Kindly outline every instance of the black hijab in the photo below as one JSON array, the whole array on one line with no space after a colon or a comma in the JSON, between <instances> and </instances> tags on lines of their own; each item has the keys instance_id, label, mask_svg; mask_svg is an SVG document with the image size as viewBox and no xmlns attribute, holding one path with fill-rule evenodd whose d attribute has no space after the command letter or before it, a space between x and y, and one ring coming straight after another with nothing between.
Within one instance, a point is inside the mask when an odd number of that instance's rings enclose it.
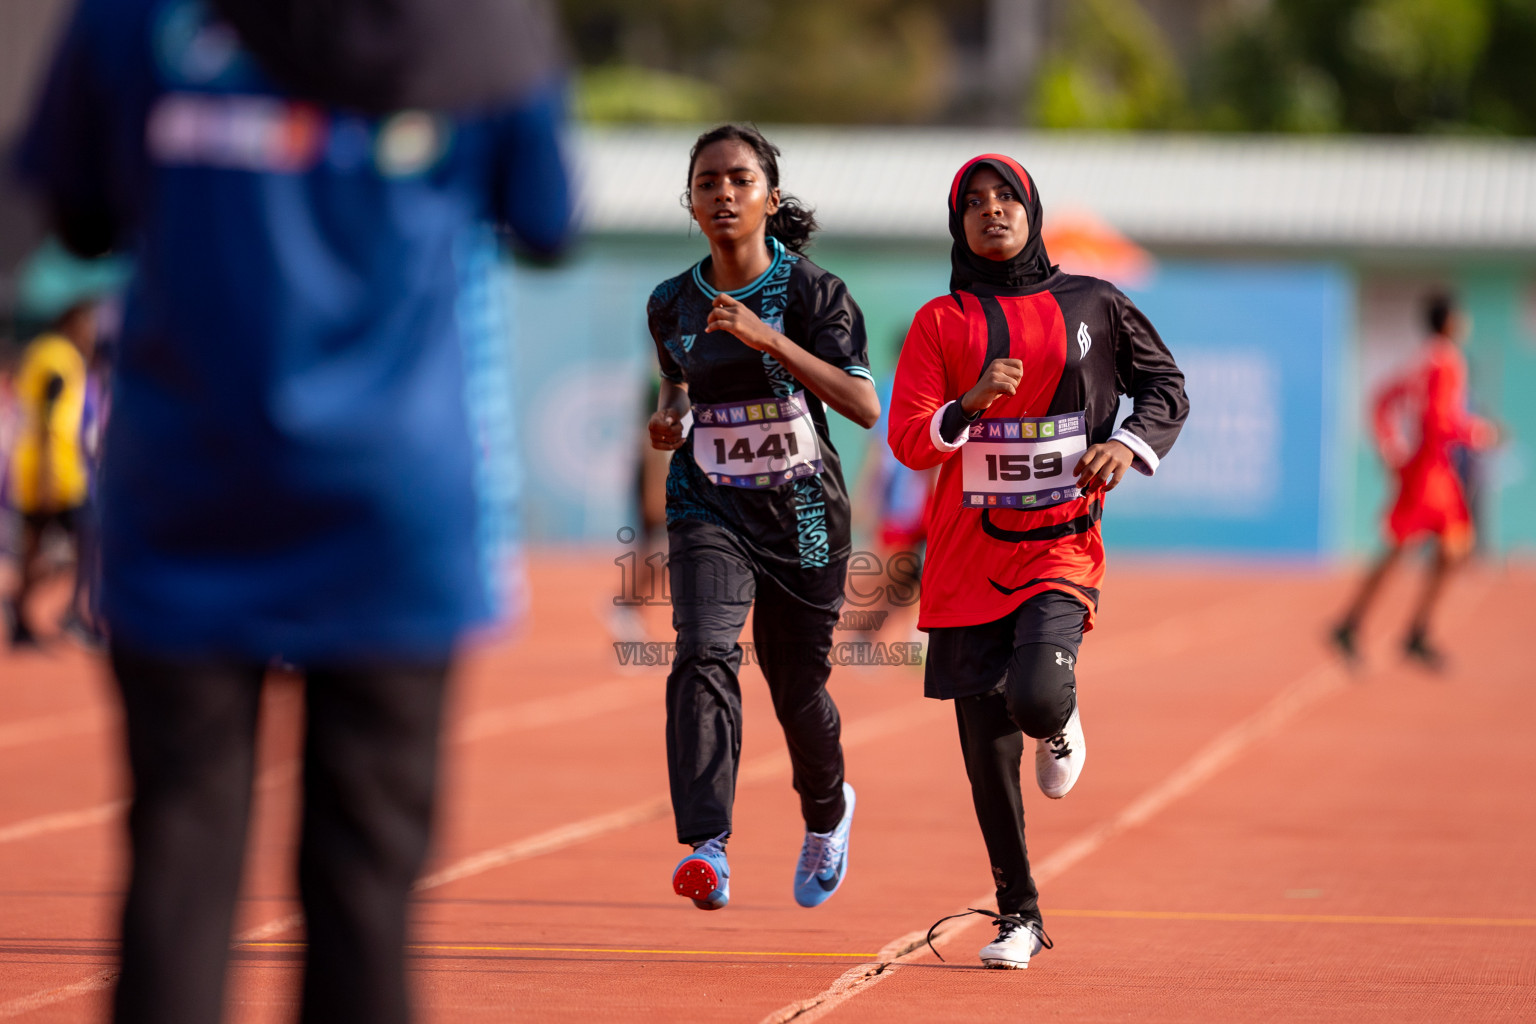
<instances>
[{"instance_id":1,"label":"black hijab","mask_svg":"<svg viewBox=\"0 0 1536 1024\"><path fill-rule=\"evenodd\" d=\"M1010 158L999 154L984 154L967 161L954 176L949 197L949 229L953 240L951 256L952 269L950 291L967 291L983 294L1007 294L1029 289L1048 278L1056 269L1049 260L1041 234L1043 210L1034 181L1022 166ZM976 254L970 249L964 233L962 200L969 179L980 166L988 166L1004 178L1022 198L1027 211L1028 233L1026 244L1018 254L1006 261L995 261Z\"/></svg>"}]
</instances>

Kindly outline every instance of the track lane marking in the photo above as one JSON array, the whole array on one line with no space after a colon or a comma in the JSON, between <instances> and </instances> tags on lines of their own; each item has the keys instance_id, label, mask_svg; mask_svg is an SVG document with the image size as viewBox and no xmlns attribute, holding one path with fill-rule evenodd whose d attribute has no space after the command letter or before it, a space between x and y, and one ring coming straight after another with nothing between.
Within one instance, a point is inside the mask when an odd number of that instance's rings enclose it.
<instances>
[{"instance_id":1,"label":"track lane marking","mask_svg":"<svg viewBox=\"0 0 1536 1024\"><path fill-rule=\"evenodd\" d=\"M109 987L120 973L115 969L109 969L68 985L41 991L0 1004L0 1018L10 1018Z\"/></svg>"},{"instance_id":2,"label":"track lane marking","mask_svg":"<svg viewBox=\"0 0 1536 1024\"><path fill-rule=\"evenodd\" d=\"M664 814L670 803L666 797L561 827L469 857L417 882L417 892L545 853L566 843L590 838ZM835 1005L856 994L866 975L877 978L914 952L928 932L911 932L887 944L874 958L874 963L851 969L821 996L795 1004L765 1018L765 1022L783 1019L814 1020L833 1007L820 1008L830 993L847 993L836 998ZM117 971L109 970L82 981L0 1004L0 1020L109 986ZM934 702L919 700L911 705L844 726L844 746L886 736L905 727L895 720L904 715L913 715L912 725L928 714L918 714ZM789 770L787 753L779 751L742 764L737 783L761 781ZM235 943L268 940L302 925L302 914L294 913L266 922L236 936ZM529 703L573 707L591 691L624 685L611 682L572 695ZM935 932L935 945L941 945L975 918L951 923ZM1184 644L1169 644L1169 649L1144 652L1150 657L1176 653ZM1034 874L1042 880L1055 858L1049 858ZM1155 639L1159 626L1150 626L1136 633ZM778 1016L788 1009L807 1005L810 1015L803 1009L787 1017ZM661 810L635 817L644 809L661 802ZM592 831L602 819L613 827ZM990 890L974 904L993 899ZM1204 612L1213 613L1220 603L1207 606ZM1092 850L1079 852L1078 859ZM1065 870L1069 862L1055 870Z\"/></svg>"},{"instance_id":3,"label":"track lane marking","mask_svg":"<svg viewBox=\"0 0 1536 1024\"><path fill-rule=\"evenodd\" d=\"M582 841L665 816L671 808L669 795L660 795L619 809L583 819L468 856L417 881L415 891L432 889L515 862L531 858L572 843ZM929 702L920 699L846 725L841 736L844 748L855 747L914 726L936 715ZM738 770L738 784L764 781L789 773L791 762L783 749L745 761Z\"/></svg>"},{"instance_id":4,"label":"track lane marking","mask_svg":"<svg viewBox=\"0 0 1536 1024\"><path fill-rule=\"evenodd\" d=\"M571 694L499 706L470 714L449 728L447 742L451 745L464 745L502 734L568 723L654 701L654 687L641 680L623 680L596 685ZM63 831L107 823L121 816L128 808L128 799L116 799L86 808L45 814L0 827L0 845ZM255 790L263 792L298 777L300 761L288 760L268 768L257 777ZM84 716L56 716L55 733L41 738L56 738L82 730ZM5 746L6 729L32 728L28 722L0 729L0 747ZM91 728L108 721L101 717Z\"/></svg>"},{"instance_id":5,"label":"track lane marking","mask_svg":"<svg viewBox=\"0 0 1536 1024\"><path fill-rule=\"evenodd\" d=\"M418 880L413 889L419 893L570 845L665 816L670 810L670 796L660 796L548 830L468 856ZM944 714L938 703L918 698L895 708L845 725L842 738L845 749L883 738ZM72 984L30 994L0 1005L0 1019L10 1018L109 986L118 973L114 967ZM738 784L764 781L788 773L790 766L786 751L778 750L743 763L738 773ZM269 940L302 926L302 913L290 913L237 934L232 942L238 946Z\"/></svg>"},{"instance_id":6,"label":"track lane marking","mask_svg":"<svg viewBox=\"0 0 1536 1024\"><path fill-rule=\"evenodd\" d=\"M816 957L833 958L868 958L876 954L863 952L821 952L665 949L588 946L477 945L467 944L410 944L406 949L416 951L476 952L566 952L620 954L656 954L702 956ZM241 944L238 948L253 949L304 949L306 942L254 942Z\"/></svg>"},{"instance_id":7,"label":"track lane marking","mask_svg":"<svg viewBox=\"0 0 1536 1024\"><path fill-rule=\"evenodd\" d=\"M128 806L128 799L117 799L92 807L69 811L47 814L28 819L0 828L0 844L15 842L51 833L96 825L112 821L125 812Z\"/></svg>"},{"instance_id":8,"label":"track lane marking","mask_svg":"<svg viewBox=\"0 0 1536 1024\"><path fill-rule=\"evenodd\" d=\"M539 855L571 842L577 842L659 817L669 808L669 798L659 798L555 829L473 855L417 882L418 892ZM881 738L929 716L932 703L921 698L905 708L899 708L871 718L844 724L844 746ZM117 973L109 969L83 981L0 1004L0 1020L109 986ZM529 703L537 708L530 717L544 724L578 719L576 709L590 700L594 690L606 693L625 686L643 684L646 680L603 683L574 694ZM738 772L738 784L766 780L789 770L788 754L782 750L742 764ZM302 925L302 914L293 913L263 923L235 936L235 943L261 941L283 935ZM884 947L875 957L884 972L886 963L909 953L927 932L907 934ZM1145 628L1134 635L1155 639L1165 623ZM473 724L461 725L464 734L478 739L491 733L477 731ZM1184 645L1175 643L1168 651L1146 651L1148 657L1176 653ZM1218 601L1202 610L1211 615L1221 606ZM940 942L950 928L935 933ZM648 691L634 703L652 697ZM464 721L474 723L475 715ZM910 714L912 722L902 721Z\"/></svg>"},{"instance_id":9,"label":"track lane marking","mask_svg":"<svg viewBox=\"0 0 1536 1024\"><path fill-rule=\"evenodd\" d=\"M574 693L499 706L468 714L449 728L449 744L465 744L506 733L577 721L651 702L655 699L654 678L635 676L602 683ZM1146 659L1175 656L1193 644L1201 632L1193 629L1170 629L1171 624L1193 617L1199 624L1234 613L1232 601L1215 601L1197 610L1111 638L1088 663L1096 672L1129 658ZM0 828L0 844L111 821L126 810L127 800L117 800L82 809L46 814ZM42 740L96 729L110 721L100 712L84 712L30 720L0 727L0 750L8 744L26 743L26 729L56 730ZM269 768L284 775L258 778L257 787L261 791L297 775L297 761ZM1268 599L1240 602L1234 610L1240 617ZM755 781L742 774L738 781Z\"/></svg>"},{"instance_id":10,"label":"track lane marking","mask_svg":"<svg viewBox=\"0 0 1536 1024\"><path fill-rule=\"evenodd\" d=\"M511 732L573 722L654 701L654 677L633 676L598 684L570 694L508 704L471 713L449 727L448 743L456 746ZM1200 633L1192 629L1170 629L1171 625L1192 616L1200 624L1235 612L1231 601L1216 601L1195 610L1108 639L1087 665L1095 671L1116 667L1116 663L1133 657L1140 661L1177 655L1193 644ZM0 844L111 821L126 810L127 800L114 800L88 808L45 814L0 828ZM44 730L39 739L50 739L97 729L112 720L102 712L84 712L34 719L0 727L0 748L28 743L27 729ZM267 770L284 774L258 777L257 789L265 789L297 775L297 761L279 765ZM1234 606L1240 615L1265 602L1256 599ZM754 781L741 775L738 781Z\"/></svg>"},{"instance_id":11,"label":"track lane marking","mask_svg":"<svg viewBox=\"0 0 1536 1024\"><path fill-rule=\"evenodd\" d=\"M1052 917L1247 923L1289 923L1367 925L1536 928L1536 918L1439 917L1417 916L1290 914L1248 912L1153 911L1070 909L1051 909Z\"/></svg>"},{"instance_id":12,"label":"track lane marking","mask_svg":"<svg viewBox=\"0 0 1536 1024\"><path fill-rule=\"evenodd\" d=\"M95 732L103 728L115 719L104 710L88 710L35 717L0 725L0 750L13 748L54 739L75 736Z\"/></svg>"},{"instance_id":13,"label":"track lane marking","mask_svg":"<svg viewBox=\"0 0 1536 1024\"><path fill-rule=\"evenodd\" d=\"M1303 711L1345 686L1346 678L1340 667L1329 661L1314 667L1286 686L1262 708L1219 735L1186 762L1107 821L1080 834L1044 860L1033 874L1038 883L1048 881L1081 862L1120 834L1145 822L1227 766L1256 741L1269 735ZM927 929L911 931L887 943L873 961L852 967L816 996L791 1003L765 1016L759 1024L807 1024L820 1019L925 953ZM947 922L934 931L934 947L948 946L961 934L986 919L976 915ZM971 906L989 906L996 896L991 889L961 907L959 913Z\"/></svg>"}]
</instances>

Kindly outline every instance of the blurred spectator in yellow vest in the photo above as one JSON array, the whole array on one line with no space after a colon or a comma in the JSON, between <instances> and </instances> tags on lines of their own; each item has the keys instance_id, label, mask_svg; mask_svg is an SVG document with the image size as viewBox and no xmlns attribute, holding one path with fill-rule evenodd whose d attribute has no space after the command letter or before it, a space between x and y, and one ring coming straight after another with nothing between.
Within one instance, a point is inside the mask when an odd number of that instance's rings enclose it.
<instances>
[{"instance_id":1,"label":"blurred spectator in yellow vest","mask_svg":"<svg viewBox=\"0 0 1536 1024\"><path fill-rule=\"evenodd\" d=\"M26 604L41 575L40 557L45 533L54 526L74 537L90 493L90 467L84 448L82 428L87 394L87 369L95 344L95 303L83 302L70 307L24 349L14 377L13 391L18 410L16 439L8 461L5 489L9 503L21 516L21 530L19 586L7 606L12 647L37 643L26 617Z\"/></svg>"}]
</instances>

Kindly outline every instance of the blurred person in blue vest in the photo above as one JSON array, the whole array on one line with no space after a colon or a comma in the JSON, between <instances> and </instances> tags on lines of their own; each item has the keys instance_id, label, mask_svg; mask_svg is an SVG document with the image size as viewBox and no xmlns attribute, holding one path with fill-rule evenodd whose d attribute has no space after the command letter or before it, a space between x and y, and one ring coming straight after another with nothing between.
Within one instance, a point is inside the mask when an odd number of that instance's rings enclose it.
<instances>
[{"instance_id":1,"label":"blurred person in blue vest","mask_svg":"<svg viewBox=\"0 0 1536 1024\"><path fill-rule=\"evenodd\" d=\"M133 257L102 462L102 606L111 634L111 661L125 707L133 799L116 1021L185 1024L218 1020L249 807L257 710L265 670L276 658L299 667L307 683L299 876L307 937L301 1020L391 1023L410 1019L403 962L407 894L428 850L444 686L459 638L490 614L468 366L484 326L466 295L483 282L496 224L533 255L553 255L570 233L569 187L559 142L563 106L557 30L538 0L80 0L63 35L17 157L20 176L40 194L64 243L83 256L116 249Z\"/></svg>"}]
</instances>

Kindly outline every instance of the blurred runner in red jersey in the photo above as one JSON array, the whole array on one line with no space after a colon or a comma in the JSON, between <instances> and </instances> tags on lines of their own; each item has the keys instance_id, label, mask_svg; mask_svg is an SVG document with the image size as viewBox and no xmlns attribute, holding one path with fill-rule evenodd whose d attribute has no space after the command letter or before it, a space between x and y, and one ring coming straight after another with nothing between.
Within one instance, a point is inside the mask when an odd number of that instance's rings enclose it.
<instances>
[{"instance_id":1,"label":"blurred runner in red jersey","mask_svg":"<svg viewBox=\"0 0 1536 1024\"><path fill-rule=\"evenodd\" d=\"M1397 495L1384 523L1388 546L1366 576L1343 620L1333 629L1332 641L1349 662L1357 659L1357 629L1380 588L1409 544L1428 534L1435 540L1434 559L1403 647L1406 655L1435 670L1443 665L1443 656L1428 640L1429 625L1450 574L1472 549L1474 532L1462 483L1453 461L1455 447L1489 448L1497 439L1497 428L1467 411L1467 366L1461 347L1469 333L1467 320L1447 294L1431 296L1425 309L1430 333L1422 359L1384 388L1374 401L1373 428L1380 453L1397 475Z\"/></svg>"}]
</instances>

